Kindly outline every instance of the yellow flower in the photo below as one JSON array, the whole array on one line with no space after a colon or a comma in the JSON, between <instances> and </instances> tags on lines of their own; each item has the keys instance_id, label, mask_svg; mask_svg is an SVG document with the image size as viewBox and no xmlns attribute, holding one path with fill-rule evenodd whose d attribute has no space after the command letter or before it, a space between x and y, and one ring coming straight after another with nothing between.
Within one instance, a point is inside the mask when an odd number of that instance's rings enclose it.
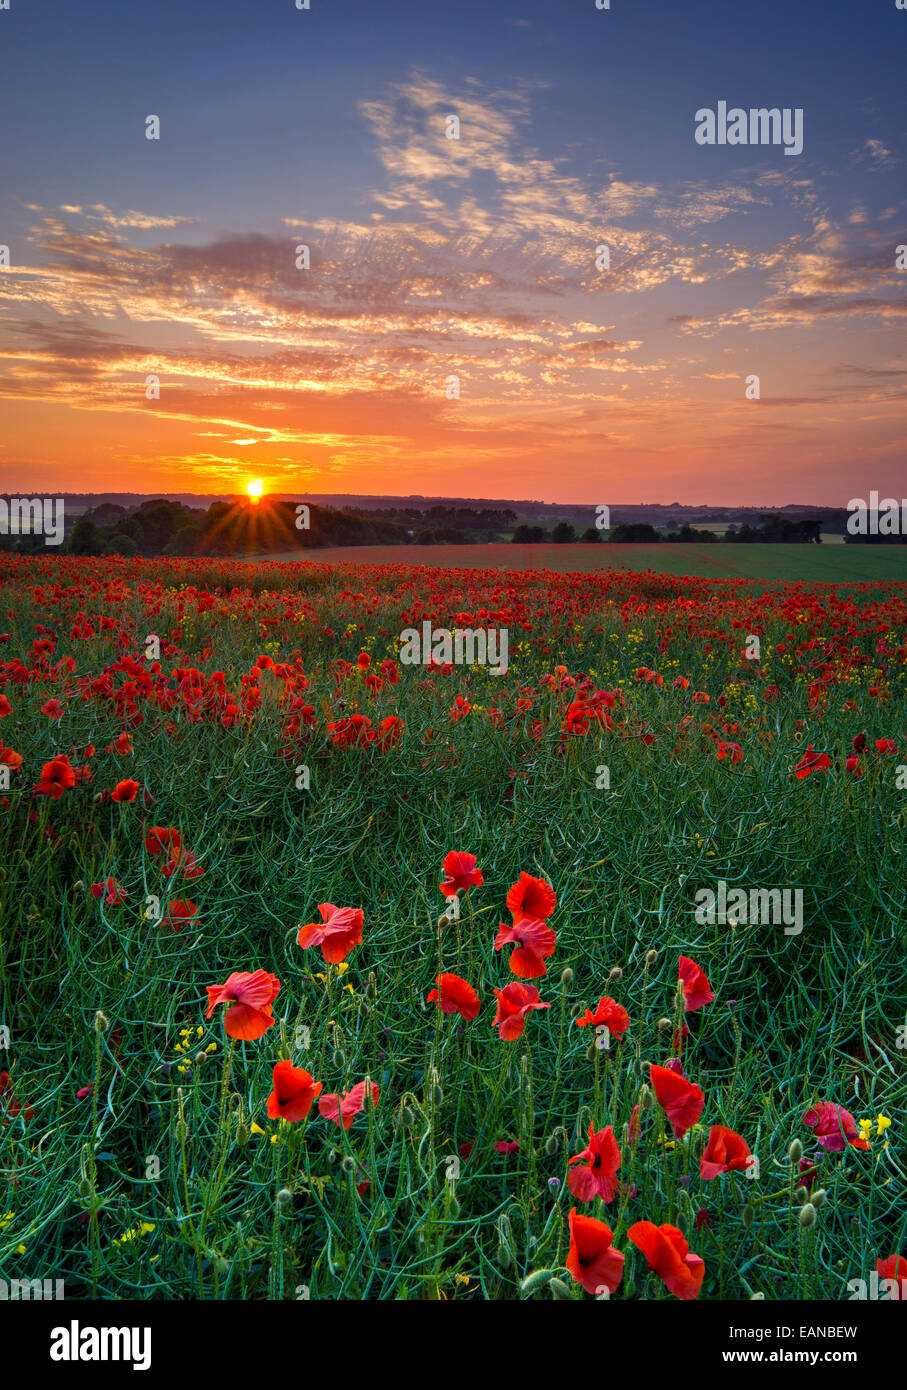
<instances>
[{"instance_id":1,"label":"yellow flower","mask_svg":"<svg viewBox=\"0 0 907 1390\"><path fill-rule=\"evenodd\" d=\"M877 1136L881 1136L890 1126L892 1122L891 1119L886 1117L880 1113L877 1117L877 1127L876 1132Z\"/></svg>"},{"instance_id":2,"label":"yellow flower","mask_svg":"<svg viewBox=\"0 0 907 1390\"><path fill-rule=\"evenodd\" d=\"M257 1124L253 1122L250 1128L250 1133L253 1134L263 1135L267 1132Z\"/></svg>"},{"instance_id":3,"label":"yellow flower","mask_svg":"<svg viewBox=\"0 0 907 1390\"><path fill-rule=\"evenodd\" d=\"M868 1141L871 1133L873 1123L871 1119L862 1119L858 1122L860 1129L860 1140Z\"/></svg>"}]
</instances>

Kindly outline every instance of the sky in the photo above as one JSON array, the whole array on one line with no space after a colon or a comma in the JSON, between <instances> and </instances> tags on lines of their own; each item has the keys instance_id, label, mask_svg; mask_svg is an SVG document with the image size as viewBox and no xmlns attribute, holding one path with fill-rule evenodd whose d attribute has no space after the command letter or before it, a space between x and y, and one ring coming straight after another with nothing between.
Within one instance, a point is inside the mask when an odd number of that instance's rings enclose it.
<instances>
[{"instance_id":1,"label":"sky","mask_svg":"<svg viewBox=\"0 0 907 1390\"><path fill-rule=\"evenodd\" d=\"M905 495L906 275L896 249L907 242L904 79L907 15L893 0L615 1L604 11L592 0L344 0L178 0L126 6L122 0L13 0L0 15L0 245L10 249L0 273L0 491L240 492L255 477L271 492L452 495L614 505L631 502L846 506L853 497ZM782 144L698 144L696 113L719 106L802 110L803 152L789 156ZM159 118L160 139L147 139L149 116Z\"/></svg>"}]
</instances>

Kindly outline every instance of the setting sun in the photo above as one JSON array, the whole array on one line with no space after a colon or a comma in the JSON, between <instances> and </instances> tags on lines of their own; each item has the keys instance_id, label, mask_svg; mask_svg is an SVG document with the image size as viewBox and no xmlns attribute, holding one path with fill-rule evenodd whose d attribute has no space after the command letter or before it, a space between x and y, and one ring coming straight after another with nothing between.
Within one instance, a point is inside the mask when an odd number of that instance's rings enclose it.
<instances>
[{"instance_id":1,"label":"setting sun","mask_svg":"<svg viewBox=\"0 0 907 1390\"><path fill-rule=\"evenodd\" d=\"M263 481L260 479L255 479L248 482L246 490L250 498L256 502L263 494Z\"/></svg>"}]
</instances>

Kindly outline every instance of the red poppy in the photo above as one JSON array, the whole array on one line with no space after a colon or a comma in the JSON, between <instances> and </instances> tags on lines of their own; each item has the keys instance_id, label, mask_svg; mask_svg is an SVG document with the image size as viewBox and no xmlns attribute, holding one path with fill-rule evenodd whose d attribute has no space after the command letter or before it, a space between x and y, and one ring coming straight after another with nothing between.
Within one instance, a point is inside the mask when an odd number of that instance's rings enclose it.
<instances>
[{"instance_id":1,"label":"red poppy","mask_svg":"<svg viewBox=\"0 0 907 1390\"><path fill-rule=\"evenodd\" d=\"M127 732L123 731L118 736L115 741L105 747L105 752L114 752L125 755L133 752L131 738Z\"/></svg>"},{"instance_id":2,"label":"red poppy","mask_svg":"<svg viewBox=\"0 0 907 1390\"><path fill-rule=\"evenodd\" d=\"M582 1215L573 1206L569 1214L570 1243L565 1266L575 1282L580 1283L586 1292L595 1295L607 1288L609 1295L614 1293L621 1283L625 1256L612 1247L613 1233L605 1223L594 1218Z\"/></svg>"},{"instance_id":3,"label":"red poppy","mask_svg":"<svg viewBox=\"0 0 907 1390\"><path fill-rule=\"evenodd\" d=\"M451 851L444 858L442 868L444 879L439 886L440 893L449 898L455 897L459 889L467 890L472 887L481 887L484 882L482 872L477 866L476 856L465 852Z\"/></svg>"},{"instance_id":4,"label":"red poppy","mask_svg":"<svg viewBox=\"0 0 907 1390\"><path fill-rule=\"evenodd\" d=\"M665 1111L672 1125L675 1137L679 1139L693 1125L698 1122L704 1107L704 1094L701 1088L672 1070L652 1064L650 1068L650 1079L659 1103Z\"/></svg>"},{"instance_id":5,"label":"red poppy","mask_svg":"<svg viewBox=\"0 0 907 1390\"><path fill-rule=\"evenodd\" d=\"M161 871L164 877L170 878L179 871L187 879L193 880L203 876L205 872L204 867L197 863L195 856L191 851L179 849L175 855L162 865Z\"/></svg>"},{"instance_id":6,"label":"red poppy","mask_svg":"<svg viewBox=\"0 0 907 1390\"><path fill-rule=\"evenodd\" d=\"M480 1001L475 989L457 974L443 973L435 977L437 987L427 995L427 1002L436 1002L441 1011L447 1014L458 1013L468 1021L472 1021L478 1016Z\"/></svg>"},{"instance_id":7,"label":"red poppy","mask_svg":"<svg viewBox=\"0 0 907 1390\"><path fill-rule=\"evenodd\" d=\"M8 767L11 771L16 770L22 766L23 758L20 754L11 748L0 744L0 764Z\"/></svg>"},{"instance_id":8,"label":"red poppy","mask_svg":"<svg viewBox=\"0 0 907 1390\"><path fill-rule=\"evenodd\" d=\"M680 1230L669 1224L657 1226L647 1220L632 1224L626 1235L643 1253L650 1268L662 1278L670 1293L684 1301L695 1299L699 1294L704 1276L705 1266L701 1257L689 1252L688 1243Z\"/></svg>"},{"instance_id":9,"label":"red poppy","mask_svg":"<svg viewBox=\"0 0 907 1390\"><path fill-rule=\"evenodd\" d=\"M197 926L198 920L196 915L199 910L197 904L189 900L174 900L169 905L168 910L160 925L167 927L176 932L180 932L185 924L190 923Z\"/></svg>"},{"instance_id":10,"label":"red poppy","mask_svg":"<svg viewBox=\"0 0 907 1390\"><path fill-rule=\"evenodd\" d=\"M794 775L801 780L813 772L822 771L827 771L832 765L830 757L824 753L816 753L811 743L807 748L801 761L792 770Z\"/></svg>"},{"instance_id":11,"label":"red poppy","mask_svg":"<svg viewBox=\"0 0 907 1390\"><path fill-rule=\"evenodd\" d=\"M98 900L103 896L106 905L120 905L126 900L127 894L115 877L110 876L105 880L91 885L90 890L93 896Z\"/></svg>"},{"instance_id":12,"label":"red poppy","mask_svg":"<svg viewBox=\"0 0 907 1390\"><path fill-rule=\"evenodd\" d=\"M516 923L527 917L539 920L546 923L556 906L556 897L552 886L543 879L534 877L526 872L521 872L519 881L511 886L506 896L506 904Z\"/></svg>"},{"instance_id":13,"label":"red poppy","mask_svg":"<svg viewBox=\"0 0 907 1390\"><path fill-rule=\"evenodd\" d=\"M126 779L117 783L111 795L111 799L115 802L133 802L140 788L140 783L132 779Z\"/></svg>"},{"instance_id":14,"label":"red poppy","mask_svg":"<svg viewBox=\"0 0 907 1390\"><path fill-rule=\"evenodd\" d=\"M21 1114L24 1121L31 1119L35 1111L32 1106L23 1106L14 1092L12 1081L7 1071L3 1069L0 1073L0 1107L5 1111L3 1122L8 1124Z\"/></svg>"},{"instance_id":15,"label":"red poppy","mask_svg":"<svg viewBox=\"0 0 907 1390\"><path fill-rule=\"evenodd\" d=\"M383 753L399 744L405 729L404 721L396 716L388 716L379 723L378 746L379 752Z\"/></svg>"},{"instance_id":16,"label":"red poppy","mask_svg":"<svg viewBox=\"0 0 907 1390\"><path fill-rule=\"evenodd\" d=\"M273 1068L273 1090L267 1100L267 1113L270 1118L281 1118L295 1123L308 1115L314 1101L322 1091L323 1083L314 1081L309 1072L304 1069L293 1066L289 1060L279 1060Z\"/></svg>"},{"instance_id":17,"label":"red poppy","mask_svg":"<svg viewBox=\"0 0 907 1390\"><path fill-rule=\"evenodd\" d=\"M852 1114L842 1107L833 1103L824 1101L818 1103L802 1116L802 1123L814 1131L817 1142L826 1150L832 1152L839 1152L849 1146L867 1151L870 1147L868 1141L857 1137L856 1123Z\"/></svg>"},{"instance_id":18,"label":"red poppy","mask_svg":"<svg viewBox=\"0 0 907 1390\"><path fill-rule=\"evenodd\" d=\"M880 1278L897 1281L899 1287L899 1292L902 1298L907 1290L907 1258L897 1254L893 1254L883 1259L879 1258L876 1263L876 1270Z\"/></svg>"},{"instance_id":19,"label":"red poppy","mask_svg":"<svg viewBox=\"0 0 907 1390\"><path fill-rule=\"evenodd\" d=\"M54 720L60 720L64 711L64 707L62 703L55 699L48 699L41 707L41 712Z\"/></svg>"},{"instance_id":20,"label":"red poppy","mask_svg":"<svg viewBox=\"0 0 907 1390\"><path fill-rule=\"evenodd\" d=\"M499 1028L499 1035L503 1041L516 1041L523 1033L526 1014L533 1010L551 1008L550 1003L540 1002L539 992L534 986L522 985L515 982L508 985L502 990L494 989L498 1002L493 1026Z\"/></svg>"},{"instance_id":21,"label":"red poppy","mask_svg":"<svg viewBox=\"0 0 907 1390\"><path fill-rule=\"evenodd\" d=\"M535 978L548 974L543 960L553 955L556 945L556 934L543 921L527 917L521 917L511 928L501 923L493 946L496 952L506 945L516 943L516 948L509 958L509 967L514 974L523 979Z\"/></svg>"},{"instance_id":22,"label":"red poppy","mask_svg":"<svg viewBox=\"0 0 907 1390\"><path fill-rule=\"evenodd\" d=\"M567 1160L571 1164L581 1164L569 1171L567 1180L570 1191L579 1201L588 1202L599 1196L606 1204L612 1200L615 1190L615 1178L621 1163L621 1153L611 1125L596 1133L591 1122L589 1128L589 1143L586 1149Z\"/></svg>"},{"instance_id":23,"label":"red poppy","mask_svg":"<svg viewBox=\"0 0 907 1390\"><path fill-rule=\"evenodd\" d=\"M181 847L181 837L180 832L173 828L157 826L152 826L145 837L145 849L149 854L154 855L162 853L166 850L170 850L172 854L177 854Z\"/></svg>"},{"instance_id":24,"label":"red poppy","mask_svg":"<svg viewBox=\"0 0 907 1390\"><path fill-rule=\"evenodd\" d=\"M220 1003L229 1005L224 1020L225 1030L230 1037L243 1040L255 1040L275 1025L271 1006L281 987L279 979L262 969L251 972L233 972L223 984L206 986L209 1003L205 1016L209 1018Z\"/></svg>"},{"instance_id":25,"label":"red poppy","mask_svg":"<svg viewBox=\"0 0 907 1390\"><path fill-rule=\"evenodd\" d=\"M679 980L682 986L685 1010L693 1013L714 1000L715 996L711 990L705 973L697 963L684 956L679 956Z\"/></svg>"},{"instance_id":26,"label":"red poppy","mask_svg":"<svg viewBox=\"0 0 907 1390\"><path fill-rule=\"evenodd\" d=\"M897 751L897 746L893 739L887 738L878 738L873 742L878 755L894 755Z\"/></svg>"},{"instance_id":27,"label":"red poppy","mask_svg":"<svg viewBox=\"0 0 907 1390\"><path fill-rule=\"evenodd\" d=\"M339 908L330 903L322 903L317 906L322 919L322 924L309 923L300 928L297 937L297 942L304 950L316 945L321 946L324 962L337 963L343 961L362 940L364 916L363 910L346 907Z\"/></svg>"},{"instance_id":28,"label":"red poppy","mask_svg":"<svg viewBox=\"0 0 907 1390\"><path fill-rule=\"evenodd\" d=\"M321 1115L348 1130L352 1124L353 1120L364 1108L366 1095L370 1088L373 1107L377 1105L379 1097L379 1089L377 1084L363 1081L358 1083L349 1091L340 1095L332 1093L321 1096L318 1102L318 1107Z\"/></svg>"},{"instance_id":29,"label":"red poppy","mask_svg":"<svg viewBox=\"0 0 907 1390\"><path fill-rule=\"evenodd\" d=\"M753 1156L747 1143L739 1134L729 1128L718 1125L714 1125L710 1128L708 1142L700 1160L700 1174L703 1181L710 1181L728 1171L745 1171L752 1166Z\"/></svg>"},{"instance_id":30,"label":"red poppy","mask_svg":"<svg viewBox=\"0 0 907 1390\"><path fill-rule=\"evenodd\" d=\"M74 786L76 781L75 773L66 755L60 755L42 766L40 783L34 789L36 794L50 797L55 800L62 796L66 790Z\"/></svg>"},{"instance_id":31,"label":"red poppy","mask_svg":"<svg viewBox=\"0 0 907 1390\"><path fill-rule=\"evenodd\" d=\"M12 713L12 707L8 699L5 695L0 695L0 718L4 718Z\"/></svg>"},{"instance_id":32,"label":"red poppy","mask_svg":"<svg viewBox=\"0 0 907 1390\"><path fill-rule=\"evenodd\" d=\"M583 1028L587 1026L599 1027L606 1026L612 1035L619 1038L626 1032L629 1026L629 1017L626 1009L609 996L603 996L599 1000L594 1012L587 1009L585 1013L574 1021L577 1026Z\"/></svg>"}]
</instances>

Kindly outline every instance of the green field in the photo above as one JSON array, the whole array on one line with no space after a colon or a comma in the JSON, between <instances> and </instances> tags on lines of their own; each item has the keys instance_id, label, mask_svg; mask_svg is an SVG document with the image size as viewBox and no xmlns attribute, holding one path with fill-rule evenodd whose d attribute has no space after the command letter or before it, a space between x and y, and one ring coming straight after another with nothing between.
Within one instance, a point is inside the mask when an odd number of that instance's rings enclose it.
<instances>
[{"instance_id":1,"label":"green field","mask_svg":"<svg viewBox=\"0 0 907 1390\"><path fill-rule=\"evenodd\" d=\"M538 570L549 569L563 573L622 568L638 572L650 569L663 573L703 577L839 583L887 580L907 580L907 548L878 546L755 544L563 544L516 545L510 544L388 547L380 546L330 548L310 551L308 558L327 563L385 564L397 562L443 568ZM251 557L260 560L292 561L300 558L299 550Z\"/></svg>"}]
</instances>

